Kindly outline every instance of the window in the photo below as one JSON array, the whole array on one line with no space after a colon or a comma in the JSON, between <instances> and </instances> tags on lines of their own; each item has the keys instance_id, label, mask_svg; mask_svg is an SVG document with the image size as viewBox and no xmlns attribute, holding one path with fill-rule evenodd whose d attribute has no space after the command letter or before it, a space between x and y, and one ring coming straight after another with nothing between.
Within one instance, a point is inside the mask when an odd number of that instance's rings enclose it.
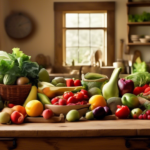
<instances>
[{"instance_id":1,"label":"window","mask_svg":"<svg viewBox=\"0 0 150 150\"><path fill-rule=\"evenodd\" d=\"M102 61L104 65L111 65L114 61L114 24L114 2L79 2L67 3L54 2L55 16L55 64L60 66L61 65L71 65L72 61L74 60L76 66L91 65L91 59L93 55L96 50L101 50L102 54Z\"/></svg>"}]
</instances>

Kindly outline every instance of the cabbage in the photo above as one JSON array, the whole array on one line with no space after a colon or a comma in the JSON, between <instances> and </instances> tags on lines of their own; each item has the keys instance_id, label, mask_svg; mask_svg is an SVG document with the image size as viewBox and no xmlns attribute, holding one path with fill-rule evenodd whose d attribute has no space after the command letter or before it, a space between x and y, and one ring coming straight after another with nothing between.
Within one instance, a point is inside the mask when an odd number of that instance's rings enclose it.
<instances>
[{"instance_id":1,"label":"cabbage","mask_svg":"<svg viewBox=\"0 0 150 150\"><path fill-rule=\"evenodd\" d=\"M147 72L137 72L135 73L134 73L126 77L125 78L125 79L129 79L133 81L134 83L134 87L142 86L146 84L149 84L150 82L150 74Z\"/></svg>"}]
</instances>

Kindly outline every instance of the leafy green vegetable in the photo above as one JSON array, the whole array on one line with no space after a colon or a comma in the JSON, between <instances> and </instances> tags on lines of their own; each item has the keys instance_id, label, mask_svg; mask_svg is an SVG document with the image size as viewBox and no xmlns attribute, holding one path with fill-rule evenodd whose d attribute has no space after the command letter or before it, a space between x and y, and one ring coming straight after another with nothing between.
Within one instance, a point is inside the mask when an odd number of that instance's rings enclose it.
<instances>
[{"instance_id":1,"label":"leafy green vegetable","mask_svg":"<svg viewBox=\"0 0 150 150\"><path fill-rule=\"evenodd\" d=\"M0 51L0 75L10 74L16 77L19 77L24 76L28 77L30 81L33 85L37 85L38 81L38 79L39 65L35 62L33 62L29 59L32 57L25 54L21 51L20 52L20 48L13 48L12 51L13 51L12 54L10 54L4 51Z\"/></svg>"},{"instance_id":2,"label":"leafy green vegetable","mask_svg":"<svg viewBox=\"0 0 150 150\"><path fill-rule=\"evenodd\" d=\"M141 94L137 95L148 100L150 100L150 94L148 95L143 95L143 93L139 93Z\"/></svg>"},{"instance_id":3,"label":"leafy green vegetable","mask_svg":"<svg viewBox=\"0 0 150 150\"><path fill-rule=\"evenodd\" d=\"M133 81L134 82L134 86L137 87L138 86L142 86L148 83L150 83L150 74L147 72L138 72L134 73L126 77L125 78L125 79L129 79Z\"/></svg>"},{"instance_id":4,"label":"leafy green vegetable","mask_svg":"<svg viewBox=\"0 0 150 150\"><path fill-rule=\"evenodd\" d=\"M3 83L6 85L14 85L16 81L17 77L15 75L9 74L5 74L5 75L3 79Z\"/></svg>"},{"instance_id":5,"label":"leafy green vegetable","mask_svg":"<svg viewBox=\"0 0 150 150\"><path fill-rule=\"evenodd\" d=\"M148 71L147 68L147 64L144 62L140 62L142 63L134 63L132 67L132 73L141 72L147 72Z\"/></svg>"},{"instance_id":6,"label":"leafy green vegetable","mask_svg":"<svg viewBox=\"0 0 150 150\"><path fill-rule=\"evenodd\" d=\"M142 14L138 15L139 14L131 15L131 13L128 17L128 21L131 22L143 22L150 21L150 13L148 13L144 11Z\"/></svg>"}]
</instances>

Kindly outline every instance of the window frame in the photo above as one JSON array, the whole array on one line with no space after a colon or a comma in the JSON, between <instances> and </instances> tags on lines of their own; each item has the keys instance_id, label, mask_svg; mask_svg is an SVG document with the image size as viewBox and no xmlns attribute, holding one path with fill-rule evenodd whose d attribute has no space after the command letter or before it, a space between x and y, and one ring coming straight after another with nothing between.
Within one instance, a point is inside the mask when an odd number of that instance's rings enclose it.
<instances>
[{"instance_id":1,"label":"window frame","mask_svg":"<svg viewBox=\"0 0 150 150\"><path fill-rule=\"evenodd\" d=\"M106 66L112 66L112 65L115 60L115 2L54 2L54 32L55 40L54 63L57 66L63 66L67 65L63 62L64 56L63 51L65 44L63 38L65 38L63 32L62 28L64 24L64 17L63 19L64 12L69 11L99 11L103 10L107 11L107 46L106 57L107 59Z\"/></svg>"}]
</instances>

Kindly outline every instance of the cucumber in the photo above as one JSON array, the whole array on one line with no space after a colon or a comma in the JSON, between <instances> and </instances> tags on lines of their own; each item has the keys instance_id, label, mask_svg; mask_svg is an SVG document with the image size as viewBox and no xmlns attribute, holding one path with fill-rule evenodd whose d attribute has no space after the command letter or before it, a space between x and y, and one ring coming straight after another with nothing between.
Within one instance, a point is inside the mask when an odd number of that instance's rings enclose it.
<instances>
[{"instance_id":1,"label":"cucumber","mask_svg":"<svg viewBox=\"0 0 150 150\"><path fill-rule=\"evenodd\" d=\"M39 99L43 105L47 104L51 104L50 100L45 94L39 93L37 94Z\"/></svg>"},{"instance_id":2,"label":"cucumber","mask_svg":"<svg viewBox=\"0 0 150 150\"><path fill-rule=\"evenodd\" d=\"M105 76L98 73L86 73L84 77L86 79L100 79L104 77Z\"/></svg>"}]
</instances>

